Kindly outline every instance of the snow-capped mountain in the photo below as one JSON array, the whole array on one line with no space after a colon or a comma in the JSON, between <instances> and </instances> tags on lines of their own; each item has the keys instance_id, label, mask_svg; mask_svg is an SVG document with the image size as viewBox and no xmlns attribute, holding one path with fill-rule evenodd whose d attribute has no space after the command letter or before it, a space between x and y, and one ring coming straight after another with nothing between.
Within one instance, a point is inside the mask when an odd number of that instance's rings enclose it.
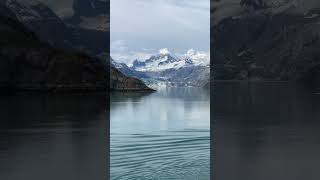
<instances>
[{"instance_id":1,"label":"snow-capped mountain","mask_svg":"<svg viewBox=\"0 0 320 180\"><path fill-rule=\"evenodd\" d=\"M137 71L129 67L124 63L119 63L113 60L113 58L110 58L110 65L115 68L117 69L124 74L128 76L130 76L138 78L139 79L148 78L150 77L145 74L145 73Z\"/></svg>"},{"instance_id":2,"label":"snow-capped mountain","mask_svg":"<svg viewBox=\"0 0 320 180\"><path fill-rule=\"evenodd\" d=\"M198 66L196 65L201 66L206 66L210 64L210 54L208 53L196 51L193 49L189 49L191 50L188 50L186 54L183 55L183 58L187 61L191 62L193 65Z\"/></svg>"},{"instance_id":3,"label":"snow-capped mountain","mask_svg":"<svg viewBox=\"0 0 320 180\"><path fill-rule=\"evenodd\" d=\"M145 83L151 87L155 88L158 86L194 86L201 87L208 83L210 76L209 59L209 55L203 52L197 52L191 48L186 54L179 55L173 54L166 48L159 50L158 54L154 55L147 59L142 61L140 60L134 60L131 66L129 66L123 63L118 63L114 61L111 61L111 64L125 74L133 76L142 79Z\"/></svg>"},{"instance_id":4,"label":"snow-capped mountain","mask_svg":"<svg viewBox=\"0 0 320 180\"><path fill-rule=\"evenodd\" d=\"M137 71L146 72L156 72L163 71L171 69L179 69L184 67L197 66L206 66L208 63L208 55L204 53L199 52L195 52L195 50L191 49L185 54L180 56L170 53L170 51L166 48L159 50L159 53L147 59L142 61L138 60L134 60L132 64L131 68Z\"/></svg>"}]
</instances>

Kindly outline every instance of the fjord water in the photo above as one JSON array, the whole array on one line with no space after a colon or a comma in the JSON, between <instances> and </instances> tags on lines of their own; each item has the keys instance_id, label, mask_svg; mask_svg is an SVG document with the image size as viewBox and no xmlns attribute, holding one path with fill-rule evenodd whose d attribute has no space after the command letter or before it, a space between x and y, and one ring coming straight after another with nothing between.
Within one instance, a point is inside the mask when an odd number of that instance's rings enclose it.
<instances>
[{"instance_id":1,"label":"fjord water","mask_svg":"<svg viewBox=\"0 0 320 180\"><path fill-rule=\"evenodd\" d=\"M106 126L109 115L108 110L106 94L66 95L58 95L20 94L22 95L0 96L0 180L71 180L106 179L107 168L106 161L107 155L106 151L107 147L106 140Z\"/></svg>"},{"instance_id":2,"label":"fjord water","mask_svg":"<svg viewBox=\"0 0 320 180\"><path fill-rule=\"evenodd\" d=\"M316 90L307 88L303 85L297 85L286 83L214 83L213 91L212 114L214 121L215 152L214 153L214 178L218 180L266 180L277 179L286 180L301 179L316 180L320 179L320 158L319 154L320 150L320 96Z\"/></svg>"},{"instance_id":3,"label":"fjord water","mask_svg":"<svg viewBox=\"0 0 320 180\"><path fill-rule=\"evenodd\" d=\"M163 88L154 93L112 93L110 104L111 108L110 115L111 124L110 133L110 167L111 179L120 179L127 180L131 179L148 180L146 179L165 180L171 179L178 180L191 180L198 179L205 180L210 178L210 112L209 91L197 88Z\"/></svg>"}]
</instances>

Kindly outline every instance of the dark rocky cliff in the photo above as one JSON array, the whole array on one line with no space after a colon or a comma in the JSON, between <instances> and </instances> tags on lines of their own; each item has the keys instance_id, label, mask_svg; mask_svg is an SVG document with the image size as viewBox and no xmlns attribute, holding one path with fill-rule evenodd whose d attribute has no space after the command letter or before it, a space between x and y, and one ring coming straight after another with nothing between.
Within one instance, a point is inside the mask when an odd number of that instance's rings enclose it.
<instances>
[{"instance_id":1,"label":"dark rocky cliff","mask_svg":"<svg viewBox=\"0 0 320 180\"><path fill-rule=\"evenodd\" d=\"M1 9L5 8L9 9L16 17L20 22L24 24L27 28L36 33L39 39L50 44L51 46L68 50L85 52L92 56L96 56L106 51L109 45L107 40L108 34L106 30L107 26L106 22L107 16L106 18L107 9L101 12L101 6L107 4L99 1L100 13L104 13L102 19L105 21L98 21L100 18L94 18L84 22L80 21L82 13L86 14L85 7L90 11L91 7L86 7L84 2L91 3L80 0L82 9L75 9L75 16L79 21L73 23L61 18L48 6L40 1L18 0L0 0L0 13L3 17L8 12ZM84 28L80 27L80 24L85 27L91 25L92 21L97 23L94 27L88 28Z\"/></svg>"},{"instance_id":2,"label":"dark rocky cliff","mask_svg":"<svg viewBox=\"0 0 320 180\"><path fill-rule=\"evenodd\" d=\"M110 87L113 90L152 90L147 87L138 79L128 77L119 72L113 67L109 67L109 63L107 63L108 57L98 58L81 53L72 52L67 49L62 50L44 41L39 34L31 31L23 24L19 20L10 9L0 4L0 89L7 91L24 91L28 90L33 91L105 91Z\"/></svg>"},{"instance_id":3,"label":"dark rocky cliff","mask_svg":"<svg viewBox=\"0 0 320 180\"><path fill-rule=\"evenodd\" d=\"M136 78L123 75L121 72L114 68L111 68L110 71L110 87L111 91L154 91L148 87L140 80Z\"/></svg>"},{"instance_id":4,"label":"dark rocky cliff","mask_svg":"<svg viewBox=\"0 0 320 180\"><path fill-rule=\"evenodd\" d=\"M103 62L99 60L80 53L70 53L50 47L49 45L40 42L34 34L28 30L19 22L10 18L4 17L0 17L0 85L2 90L26 90L49 91L77 91L81 90L85 91L92 90L107 90L109 79L107 67Z\"/></svg>"},{"instance_id":5,"label":"dark rocky cliff","mask_svg":"<svg viewBox=\"0 0 320 180\"><path fill-rule=\"evenodd\" d=\"M313 83L319 83L320 53L320 11L316 4L311 5L311 1L281 1L277 2L245 0L240 1L234 0L233 7L229 4L222 5L223 2L231 2L222 0L214 6L215 9L212 18L216 20L213 27L213 66L214 78L218 80L271 80L300 81Z\"/></svg>"},{"instance_id":6,"label":"dark rocky cliff","mask_svg":"<svg viewBox=\"0 0 320 180\"><path fill-rule=\"evenodd\" d=\"M124 74L119 70L117 69L111 64L110 69L110 89L113 91L152 91L154 90L148 87L140 80L134 77L128 76ZM110 61L112 62L113 60L110 56Z\"/></svg>"}]
</instances>

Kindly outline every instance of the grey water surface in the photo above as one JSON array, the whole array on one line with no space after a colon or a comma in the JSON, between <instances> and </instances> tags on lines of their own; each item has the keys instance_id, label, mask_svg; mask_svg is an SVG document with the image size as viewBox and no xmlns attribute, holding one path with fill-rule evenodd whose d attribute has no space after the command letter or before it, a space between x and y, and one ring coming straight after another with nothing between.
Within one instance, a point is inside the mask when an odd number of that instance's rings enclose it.
<instances>
[{"instance_id":1,"label":"grey water surface","mask_svg":"<svg viewBox=\"0 0 320 180\"><path fill-rule=\"evenodd\" d=\"M6 180L87 180L91 179L98 180L107 179L107 154L106 127L109 117L106 94L64 95L54 95L24 94L5 96L0 96L0 180Z\"/></svg>"},{"instance_id":2,"label":"grey water surface","mask_svg":"<svg viewBox=\"0 0 320 180\"><path fill-rule=\"evenodd\" d=\"M316 180L320 179L320 154L320 96L315 89L310 89L303 85L287 83L253 83L244 82L240 83L214 83L213 89L212 116L214 123L214 136L215 140L214 157L214 179L219 180L286 180L301 179Z\"/></svg>"},{"instance_id":3,"label":"grey water surface","mask_svg":"<svg viewBox=\"0 0 320 180\"><path fill-rule=\"evenodd\" d=\"M154 93L115 93L111 94L110 107L111 105L110 118L111 122L110 135L110 176L112 180L129 180L133 179L146 180L152 179L157 180L206 180L210 179L210 108L209 91L197 88L163 88Z\"/></svg>"}]
</instances>

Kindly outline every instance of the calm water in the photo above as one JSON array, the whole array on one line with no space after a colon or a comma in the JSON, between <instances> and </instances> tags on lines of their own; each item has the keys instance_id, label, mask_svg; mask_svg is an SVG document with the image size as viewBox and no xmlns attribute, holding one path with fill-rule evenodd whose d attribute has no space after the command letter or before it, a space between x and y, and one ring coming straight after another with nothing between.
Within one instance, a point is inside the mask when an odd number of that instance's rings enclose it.
<instances>
[{"instance_id":1,"label":"calm water","mask_svg":"<svg viewBox=\"0 0 320 180\"><path fill-rule=\"evenodd\" d=\"M160 180L194 180L198 179L202 180L206 180L210 179L210 109L209 92L204 90L191 88L172 88L170 89L163 89L151 94L131 93L115 93L111 95L111 109L110 114L111 122L110 167L111 179L116 180L116 179L127 180L134 179L145 180L149 179Z\"/></svg>"},{"instance_id":2,"label":"calm water","mask_svg":"<svg viewBox=\"0 0 320 180\"><path fill-rule=\"evenodd\" d=\"M21 95L0 97L0 180L87 180L91 179L98 180L106 179L107 168L106 163L106 151L107 147L106 142L106 123L109 116L106 95L103 94L99 95L88 95L84 96L78 95Z\"/></svg>"},{"instance_id":3,"label":"calm water","mask_svg":"<svg viewBox=\"0 0 320 180\"><path fill-rule=\"evenodd\" d=\"M316 180L320 179L320 99L320 95L314 94L312 90L305 89L300 86L281 83L216 83L213 89L214 93L214 99L212 103L212 116L214 120L215 146L214 169L215 179L220 180L292 180L297 179Z\"/></svg>"},{"instance_id":4,"label":"calm water","mask_svg":"<svg viewBox=\"0 0 320 180\"><path fill-rule=\"evenodd\" d=\"M211 104L211 116L214 121L213 129L215 137L214 168L214 175L216 180L264 180L277 179L286 180L301 179L316 180L320 179L320 129L320 95L296 85L281 83L217 83L213 88L214 95ZM15 96L0 97L0 180L41 179L54 180L58 179L67 180L107 179L106 150L106 126L109 116L106 95L67 95L63 96L37 95L19 95ZM111 179L171 179L178 180L209 179L209 158L210 154L209 121L209 93L198 89L165 89L152 94L124 93L111 94Z\"/></svg>"}]
</instances>

